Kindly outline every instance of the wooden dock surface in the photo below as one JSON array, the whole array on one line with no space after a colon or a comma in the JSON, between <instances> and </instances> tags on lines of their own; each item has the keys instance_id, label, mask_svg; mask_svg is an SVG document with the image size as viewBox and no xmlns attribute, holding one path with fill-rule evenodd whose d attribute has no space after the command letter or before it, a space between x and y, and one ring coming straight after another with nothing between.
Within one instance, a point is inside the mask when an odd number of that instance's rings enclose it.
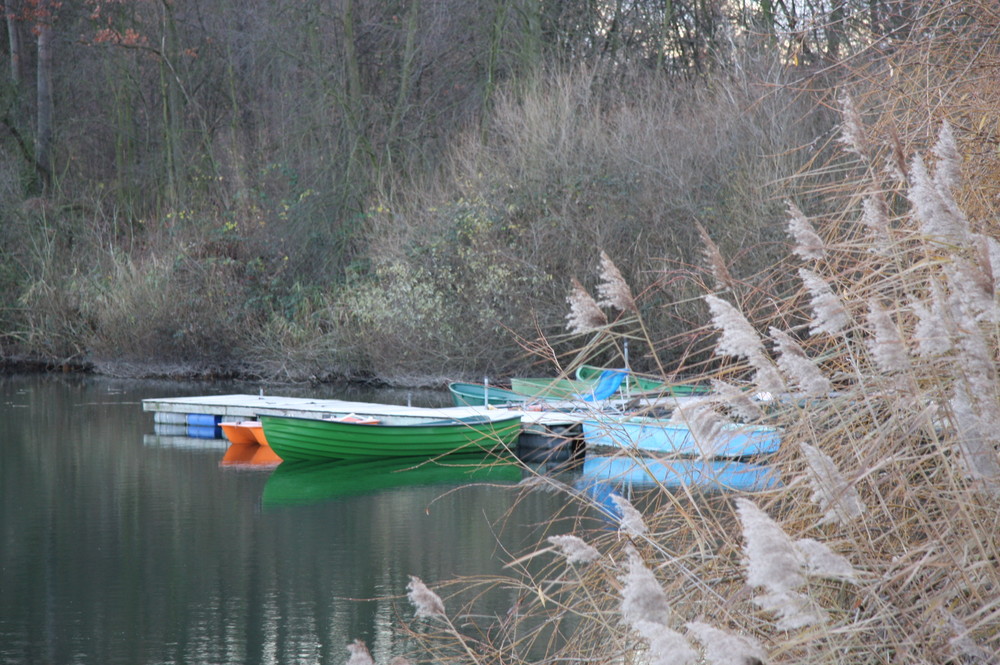
<instances>
[{"instance_id":1,"label":"wooden dock surface","mask_svg":"<svg viewBox=\"0 0 1000 665\"><path fill-rule=\"evenodd\" d=\"M526 411L467 406L435 408L348 401L340 400L234 394L230 395L200 396L143 399L143 411L156 413L189 414L200 414L220 416L225 420L251 419L263 415L270 415L315 418L334 413L352 413L369 416L414 415L424 415L442 418L460 418L487 413L500 417L505 413L520 414L525 424L559 425L577 423L587 415L550 411Z\"/></svg>"}]
</instances>

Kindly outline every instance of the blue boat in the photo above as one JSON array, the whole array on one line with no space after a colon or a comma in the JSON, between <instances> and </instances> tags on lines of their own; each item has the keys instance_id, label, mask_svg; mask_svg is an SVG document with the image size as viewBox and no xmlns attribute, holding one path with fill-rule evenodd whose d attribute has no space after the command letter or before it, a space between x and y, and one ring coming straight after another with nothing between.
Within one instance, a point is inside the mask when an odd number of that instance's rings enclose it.
<instances>
[{"instance_id":1,"label":"blue boat","mask_svg":"<svg viewBox=\"0 0 1000 665\"><path fill-rule=\"evenodd\" d=\"M781 432L774 428L741 424L732 424L724 428L719 436L713 441L697 441L688 427L668 420L642 416L628 416L606 415L582 421L583 438L588 446L601 446L636 451L653 451L679 456L710 458L737 458L774 453L778 451L781 441Z\"/></svg>"}]
</instances>

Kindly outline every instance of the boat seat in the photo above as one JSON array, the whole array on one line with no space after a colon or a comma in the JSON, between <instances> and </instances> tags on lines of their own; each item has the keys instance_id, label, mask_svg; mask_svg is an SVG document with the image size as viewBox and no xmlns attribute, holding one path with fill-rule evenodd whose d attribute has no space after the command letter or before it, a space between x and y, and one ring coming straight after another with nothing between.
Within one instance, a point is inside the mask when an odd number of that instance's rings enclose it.
<instances>
[{"instance_id":1,"label":"boat seat","mask_svg":"<svg viewBox=\"0 0 1000 665\"><path fill-rule=\"evenodd\" d=\"M628 369L604 369L589 392L575 395L575 399L580 399L587 402L606 400L615 394L620 388L628 373Z\"/></svg>"}]
</instances>

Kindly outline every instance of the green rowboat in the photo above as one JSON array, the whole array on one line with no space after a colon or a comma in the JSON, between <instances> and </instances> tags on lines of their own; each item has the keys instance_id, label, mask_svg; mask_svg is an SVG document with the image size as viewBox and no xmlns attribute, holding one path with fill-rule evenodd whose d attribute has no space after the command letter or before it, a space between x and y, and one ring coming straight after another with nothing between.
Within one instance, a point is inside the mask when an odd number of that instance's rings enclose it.
<instances>
[{"instance_id":1,"label":"green rowboat","mask_svg":"<svg viewBox=\"0 0 1000 665\"><path fill-rule=\"evenodd\" d=\"M682 395L699 395L711 393L709 387L681 384L669 384L660 380L637 375L630 372L627 379L629 393L658 393L677 396ZM580 381L596 381L605 370L605 368L591 365L580 365L576 371L576 378Z\"/></svg>"},{"instance_id":2,"label":"green rowboat","mask_svg":"<svg viewBox=\"0 0 1000 665\"><path fill-rule=\"evenodd\" d=\"M511 388L513 392L545 400L585 400L589 401L610 399L617 396L624 398L626 391L630 394L642 392L663 392L665 384L638 377L624 369L598 368L594 367L592 372L589 371L575 379L561 378L511 378Z\"/></svg>"},{"instance_id":3,"label":"green rowboat","mask_svg":"<svg viewBox=\"0 0 1000 665\"><path fill-rule=\"evenodd\" d=\"M494 451L513 451L521 429L521 415L507 412L464 418L443 418L435 416L392 415L378 416L376 423L370 424L331 419L260 415L260 420L270 447L285 461L308 460L418 457L428 458L457 453L484 454Z\"/></svg>"},{"instance_id":4,"label":"green rowboat","mask_svg":"<svg viewBox=\"0 0 1000 665\"><path fill-rule=\"evenodd\" d=\"M572 400L575 395L584 394L593 387L593 382L570 379L546 378L533 378L513 377L511 381L511 390L515 393L531 398L550 400Z\"/></svg>"}]
</instances>

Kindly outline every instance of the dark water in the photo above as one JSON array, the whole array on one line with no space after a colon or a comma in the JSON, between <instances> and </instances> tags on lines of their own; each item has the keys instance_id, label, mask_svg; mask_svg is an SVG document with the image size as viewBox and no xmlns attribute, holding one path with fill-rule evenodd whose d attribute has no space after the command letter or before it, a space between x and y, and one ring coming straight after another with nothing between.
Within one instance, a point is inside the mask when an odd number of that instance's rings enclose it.
<instances>
[{"instance_id":1,"label":"dark water","mask_svg":"<svg viewBox=\"0 0 1000 665\"><path fill-rule=\"evenodd\" d=\"M413 616L405 595L409 575L417 575L431 586L455 576L499 573L505 561L497 542L515 552L544 537L538 524L565 506L560 496L541 492L519 499L511 488L520 477L518 469L501 469L491 485L478 484L449 492L460 480L427 473L411 475L407 484L375 482L380 470L269 469L221 465L226 443L153 436L153 415L141 411L141 398L257 391L256 387L137 382L61 377L0 377L0 664L344 663L349 656L345 646L356 638L365 639L380 663L402 650L398 616ZM444 397L438 394L320 394L309 395L431 405ZM483 614L503 614L513 601L499 593L483 599Z\"/></svg>"}]
</instances>

